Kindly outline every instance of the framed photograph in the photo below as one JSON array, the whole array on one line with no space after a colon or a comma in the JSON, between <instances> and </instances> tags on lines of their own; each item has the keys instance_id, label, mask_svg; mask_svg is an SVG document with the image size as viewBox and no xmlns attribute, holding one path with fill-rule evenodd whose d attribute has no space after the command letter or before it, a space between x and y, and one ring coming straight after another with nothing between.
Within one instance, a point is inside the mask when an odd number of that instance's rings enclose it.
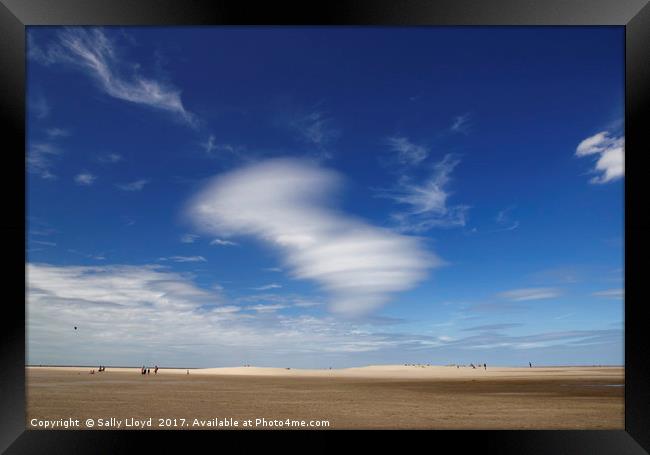
<instances>
[{"instance_id":1,"label":"framed photograph","mask_svg":"<svg viewBox=\"0 0 650 455\"><path fill-rule=\"evenodd\" d=\"M342 430L401 430L427 441L491 453L646 453L650 448L649 339L639 287L646 258L648 217L641 196L645 189L641 158L648 149L647 130L641 119L650 104L650 8L647 1L453 2L391 1L256 5L239 2L0 0L3 125L12 146L5 149L5 191L12 210L3 223L9 259L7 325L2 334L2 417L0 447L8 453L123 452L137 439L147 447L167 445L171 438L240 438L243 430L262 437L304 431L320 439Z\"/></svg>"}]
</instances>

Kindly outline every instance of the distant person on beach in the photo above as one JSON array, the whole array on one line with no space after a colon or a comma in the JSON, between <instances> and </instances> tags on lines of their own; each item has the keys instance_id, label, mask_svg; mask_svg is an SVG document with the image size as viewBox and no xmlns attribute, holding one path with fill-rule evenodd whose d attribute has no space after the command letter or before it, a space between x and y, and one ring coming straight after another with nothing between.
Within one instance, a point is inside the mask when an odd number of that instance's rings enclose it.
<instances>
[{"instance_id":1,"label":"distant person on beach","mask_svg":"<svg viewBox=\"0 0 650 455\"><path fill-rule=\"evenodd\" d=\"M486 363L484 363L483 366L484 366L484 370L486 370L487 366L486 368Z\"/></svg>"},{"instance_id":2,"label":"distant person on beach","mask_svg":"<svg viewBox=\"0 0 650 455\"><path fill-rule=\"evenodd\" d=\"M150 369L148 367L147 369L147 375L151 374L150 373Z\"/></svg>"},{"instance_id":3,"label":"distant person on beach","mask_svg":"<svg viewBox=\"0 0 650 455\"><path fill-rule=\"evenodd\" d=\"M529 368L532 368L532 364L533 363L529 362Z\"/></svg>"},{"instance_id":4,"label":"distant person on beach","mask_svg":"<svg viewBox=\"0 0 650 455\"><path fill-rule=\"evenodd\" d=\"M154 374L157 375L158 368L157 364L154 369Z\"/></svg>"}]
</instances>

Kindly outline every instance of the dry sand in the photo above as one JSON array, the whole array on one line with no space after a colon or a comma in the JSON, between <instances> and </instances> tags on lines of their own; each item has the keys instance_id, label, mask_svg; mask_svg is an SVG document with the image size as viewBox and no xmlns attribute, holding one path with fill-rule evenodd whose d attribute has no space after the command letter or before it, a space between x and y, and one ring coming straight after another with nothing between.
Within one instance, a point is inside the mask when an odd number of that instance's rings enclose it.
<instances>
[{"instance_id":1,"label":"dry sand","mask_svg":"<svg viewBox=\"0 0 650 455\"><path fill-rule=\"evenodd\" d=\"M86 367L27 367L27 428L40 428L31 424L33 420L80 419L82 430L86 419L114 419L109 423L122 422L120 429L125 429L127 419L152 419L152 429L216 429L205 425L211 422L218 424L230 419L238 421L240 429L245 421L259 419L284 421L282 428L287 428L285 420L328 420L331 429L365 428L442 429L624 429L624 368L618 367L476 368L465 367L388 365L345 369L304 370L254 367L191 369L162 369L155 375L142 376L138 368L109 368L104 372L91 375ZM273 427L258 425L253 428L280 428L279 423ZM170 419L162 427L158 419Z\"/></svg>"}]
</instances>

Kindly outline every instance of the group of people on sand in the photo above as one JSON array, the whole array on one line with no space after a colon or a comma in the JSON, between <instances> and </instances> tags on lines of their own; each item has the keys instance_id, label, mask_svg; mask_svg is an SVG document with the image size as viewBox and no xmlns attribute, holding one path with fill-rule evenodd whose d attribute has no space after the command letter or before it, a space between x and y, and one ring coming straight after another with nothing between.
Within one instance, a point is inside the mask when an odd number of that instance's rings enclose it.
<instances>
[{"instance_id":1,"label":"group of people on sand","mask_svg":"<svg viewBox=\"0 0 650 455\"><path fill-rule=\"evenodd\" d=\"M151 370L148 368L144 366L143 366L141 370L141 374L144 375L149 375ZM158 369L159 369L157 365L154 368L154 374L157 375Z\"/></svg>"},{"instance_id":2,"label":"group of people on sand","mask_svg":"<svg viewBox=\"0 0 650 455\"><path fill-rule=\"evenodd\" d=\"M104 372L105 370L105 366L99 366L97 372ZM89 373L90 374L95 374L95 369L91 369Z\"/></svg>"}]
</instances>

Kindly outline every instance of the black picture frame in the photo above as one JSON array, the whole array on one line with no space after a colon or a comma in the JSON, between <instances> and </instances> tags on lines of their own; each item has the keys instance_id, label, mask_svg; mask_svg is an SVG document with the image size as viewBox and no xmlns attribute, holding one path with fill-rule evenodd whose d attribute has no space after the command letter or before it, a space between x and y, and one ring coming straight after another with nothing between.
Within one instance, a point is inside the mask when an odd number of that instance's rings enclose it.
<instances>
[{"instance_id":1,"label":"black picture frame","mask_svg":"<svg viewBox=\"0 0 650 455\"><path fill-rule=\"evenodd\" d=\"M56 431L30 431L25 429L25 295L19 283L25 282L25 197L18 197L18 187L25 189L25 27L32 25L376 25L384 26L467 25L553 25L557 26L616 25L625 26L626 68L625 133L627 156L625 188L625 429L618 431L456 431L412 432L420 442L442 448L446 443L456 447L490 453L640 454L650 450L650 359L645 352L650 343L650 331L645 328L641 287L644 261L647 257L648 209L642 205L647 168L641 165L642 156L650 151L647 128L643 123L650 105L650 7L647 0L497 0L483 1L369 0L342 2L322 0L303 2L256 2L229 0L0 0L0 100L4 147L1 185L11 213L1 221L7 269L5 287L4 318L0 349L0 448L8 453L118 453L133 448L133 442L143 442L151 449L167 445L171 438L224 439L226 432L170 432ZM331 436L331 431L294 433L290 436L307 434L310 447ZM281 432L256 432L273 441ZM373 432L372 439L381 442L387 433ZM227 435L231 443L243 436L235 432Z\"/></svg>"}]
</instances>

